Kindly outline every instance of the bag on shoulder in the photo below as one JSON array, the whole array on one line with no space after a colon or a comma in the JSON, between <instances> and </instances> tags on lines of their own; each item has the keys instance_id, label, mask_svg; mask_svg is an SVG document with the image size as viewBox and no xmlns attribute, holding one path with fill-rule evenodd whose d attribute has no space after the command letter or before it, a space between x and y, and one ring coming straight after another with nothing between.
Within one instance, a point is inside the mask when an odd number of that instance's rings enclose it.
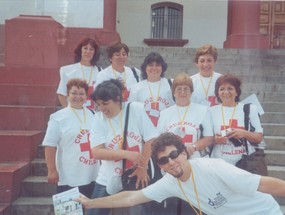
<instances>
[{"instance_id":1,"label":"bag on shoulder","mask_svg":"<svg viewBox=\"0 0 285 215\"><path fill-rule=\"evenodd\" d=\"M122 184L123 190L136 190L136 184L137 178L136 176L130 177L129 177L136 169L135 165L134 167L129 168L124 171L122 175ZM137 188L140 189L141 189L141 187Z\"/></svg>"},{"instance_id":2,"label":"bag on shoulder","mask_svg":"<svg viewBox=\"0 0 285 215\"><path fill-rule=\"evenodd\" d=\"M268 175L267 166L267 161L266 156L263 149L261 149L255 148L255 152L251 154L247 154L249 153L248 149L247 140L243 138L243 143L246 150L246 154L243 154L241 159L236 163L236 166L247 171L252 173L261 175L266 176ZM245 129L248 130L249 128L249 120L250 104L246 104L244 105Z\"/></svg>"}]
</instances>

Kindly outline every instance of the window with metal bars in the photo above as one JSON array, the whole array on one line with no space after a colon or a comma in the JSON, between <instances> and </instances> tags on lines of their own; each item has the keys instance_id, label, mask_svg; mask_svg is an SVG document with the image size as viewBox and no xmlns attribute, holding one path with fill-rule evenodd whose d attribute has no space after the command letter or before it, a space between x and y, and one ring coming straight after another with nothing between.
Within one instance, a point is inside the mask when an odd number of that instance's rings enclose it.
<instances>
[{"instance_id":1,"label":"window with metal bars","mask_svg":"<svg viewBox=\"0 0 285 215\"><path fill-rule=\"evenodd\" d=\"M158 39L181 39L182 37L182 28L183 6L179 4L167 2L163 3L164 2L160 3L154 4L153 3L152 8L151 38Z\"/></svg>"}]
</instances>

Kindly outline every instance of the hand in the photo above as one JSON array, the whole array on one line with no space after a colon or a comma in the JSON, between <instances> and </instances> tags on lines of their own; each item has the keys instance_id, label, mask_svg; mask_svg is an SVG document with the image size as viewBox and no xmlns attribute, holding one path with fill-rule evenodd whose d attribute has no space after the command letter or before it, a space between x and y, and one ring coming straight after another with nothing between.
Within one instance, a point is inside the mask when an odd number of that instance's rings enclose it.
<instances>
[{"instance_id":1,"label":"hand","mask_svg":"<svg viewBox=\"0 0 285 215\"><path fill-rule=\"evenodd\" d=\"M139 167L139 165L136 169L129 177L137 176L136 187L136 189L138 189L141 182L141 184L142 188L147 187L150 179L147 172L147 167Z\"/></svg>"},{"instance_id":2,"label":"hand","mask_svg":"<svg viewBox=\"0 0 285 215\"><path fill-rule=\"evenodd\" d=\"M145 161L145 159L143 155L139 152L137 152L125 150L125 158L128 160L133 162L135 164L133 165L137 165L141 166Z\"/></svg>"},{"instance_id":3,"label":"hand","mask_svg":"<svg viewBox=\"0 0 285 215\"><path fill-rule=\"evenodd\" d=\"M232 129L232 130L227 136L228 140L230 138L240 139L244 137L244 134L245 130L241 129Z\"/></svg>"},{"instance_id":4,"label":"hand","mask_svg":"<svg viewBox=\"0 0 285 215\"><path fill-rule=\"evenodd\" d=\"M48 183L57 184L59 180L59 175L56 169L52 170L48 170L48 174L47 179L48 177Z\"/></svg>"},{"instance_id":5,"label":"hand","mask_svg":"<svg viewBox=\"0 0 285 215\"><path fill-rule=\"evenodd\" d=\"M196 147L194 147L192 143L185 143L185 145L189 155L190 156L196 151Z\"/></svg>"},{"instance_id":6,"label":"hand","mask_svg":"<svg viewBox=\"0 0 285 215\"><path fill-rule=\"evenodd\" d=\"M76 199L73 200L77 202L78 202L83 205L83 207L88 209L91 208L91 199L87 198L85 195L81 194L80 193L80 197Z\"/></svg>"}]
</instances>

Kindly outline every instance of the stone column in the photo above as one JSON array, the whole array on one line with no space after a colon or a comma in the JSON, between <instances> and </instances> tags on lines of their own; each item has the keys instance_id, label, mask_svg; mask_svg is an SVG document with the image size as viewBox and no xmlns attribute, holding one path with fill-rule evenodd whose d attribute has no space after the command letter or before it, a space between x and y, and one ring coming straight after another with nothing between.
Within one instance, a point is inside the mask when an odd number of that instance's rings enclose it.
<instances>
[{"instance_id":1,"label":"stone column","mask_svg":"<svg viewBox=\"0 0 285 215\"><path fill-rule=\"evenodd\" d=\"M224 48L246 48L269 49L269 37L260 34L259 31L260 1L255 1L250 0L246 1L234 0L228 0L228 25L227 38L224 44Z\"/></svg>"}]
</instances>

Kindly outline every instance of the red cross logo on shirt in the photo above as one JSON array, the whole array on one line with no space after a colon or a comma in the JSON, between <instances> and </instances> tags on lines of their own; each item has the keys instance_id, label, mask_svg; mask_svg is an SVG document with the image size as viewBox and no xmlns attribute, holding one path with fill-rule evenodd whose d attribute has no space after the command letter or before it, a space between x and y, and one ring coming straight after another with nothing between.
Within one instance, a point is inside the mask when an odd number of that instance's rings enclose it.
<instances>
[{"instance_id":1,"label":"red cross logo on shirt","mask_svg":"<svg viewBox=\"0 0 285 215\"><path fill-rule=\"evenodd\" d=\"M134 147L129 147L128 142L126 142L126 150L128 151L139 152L140 150L139 151L139 146L138 145L132 146ZM126 168L125 166L126 169L132 167L133 166L133 162L128 160L126 160ZM115 162L121 161L119 160L115 160Z\"/></svg>"},{"instance_id":2,"label":"red cross logo on shirt","mask_svg":"<svg viewBox=\"0 0 285 215\"><path fill-rule=\"evenodd\" d=\"M182 138L182 142L185 143L192 143L193 139L193 135L191 134L186 134L185 127L182 127L182 130L185 134L184 138Z\"/></svg>"},{"instance_id":3,"label":"red cross logo on shirt","mask_svg":"<svg viewBox=\"0 0 285 215\"><path fill-rule=\"evenodd\" d=\"M81 152L85 152L88 151L89 153L89 157L90 159L94 158L91 150L89 137L90 135L88 132L87 137L88 141L83 143L80 143L80 148Z\"/></svg>"},{"instance_id":4,"label":"red cross logo on shirt","mask_svg":"<svg viewBox=\"0 0 285 215\"><path fill-rule=\"evenodd\" d=\"M151 113L150 115L151 111L146 111L147 114L155 127L157 126L159 117L151 115ZM155 110L159 111L159 102L151 102L151 110Z\"/></svg>"},{"instance_id":5,"label":"red cross logo on shirt","mask_svg":"<svg viewBox=\"0 0 285 215\"><path fill-rule=\"evenodd\" d=\"M217 101L215 96L208 96L208 101L212 104L209 106L213 106L217 105Z\"/></svg>"},{"instance_id":6,"label":"red cross logo on shirt","mask_svg":"<svg viewBox=\"0 0 285 215\"><path fill-rule=\"evenodd\" d=\"M90 102L90 105L86 106L88 109L92 109L95 110L95 103L91 98L91 94L92 94L94 90L94 86L89 86L88 89L87 97L89 102Z\"/></svg>"},{"instance_id":7,"label":"red cross logo on shirt","mask_svg":"<svg viewBox=\"0 0 285 215\"><path fill-rule=\"evenodd\" d=\"M238 124L238 123L237 119L233 119L231 123L230 121L232 120L229 120L229 124L231 124L231 128L237 128L244 129L244 126L239 127ZM228 124L227 126L225 125L226 126L221 125L221 130L224 130L230 127Z\"/></svg>"}]
</instances>

